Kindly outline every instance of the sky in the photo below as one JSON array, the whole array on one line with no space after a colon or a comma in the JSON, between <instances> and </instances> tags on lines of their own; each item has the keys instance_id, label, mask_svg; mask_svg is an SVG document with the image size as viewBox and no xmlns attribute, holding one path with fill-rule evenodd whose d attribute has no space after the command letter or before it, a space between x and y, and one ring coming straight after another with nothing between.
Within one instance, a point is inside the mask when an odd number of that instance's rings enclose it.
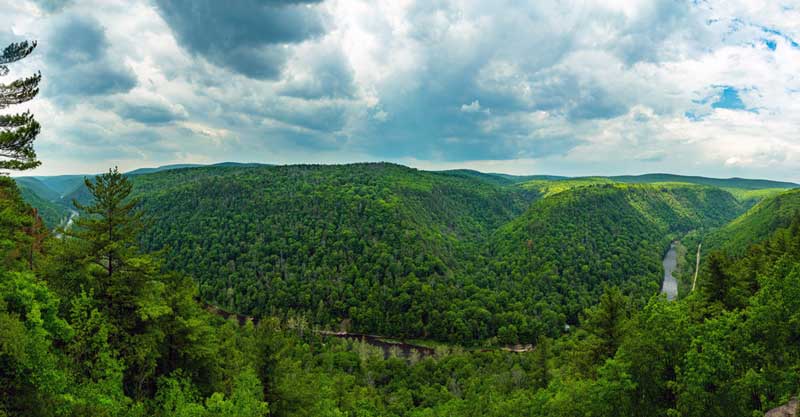
<instances>
[{"instance_id":1,"label":"sky","mask_svg":"<svg viewBox=\"0 0 800 417\"><path fill-rule=\"evenodd\" d=\"M424 169L466 168L516 174L605 175L663 172L723 177L741 176L800 182L800 1L558 0L240 0L233 2L209 0L0 0L0 43L37 39L38 47L30 57L13 65L2 83L40 71L43 77L38 98L8 111L32 110L44 128L35 145L43 166L25 175L101 172L114 165L123 170L176 163L255 162L279 164L390 161Z\"/></svg>"}]
</instances>

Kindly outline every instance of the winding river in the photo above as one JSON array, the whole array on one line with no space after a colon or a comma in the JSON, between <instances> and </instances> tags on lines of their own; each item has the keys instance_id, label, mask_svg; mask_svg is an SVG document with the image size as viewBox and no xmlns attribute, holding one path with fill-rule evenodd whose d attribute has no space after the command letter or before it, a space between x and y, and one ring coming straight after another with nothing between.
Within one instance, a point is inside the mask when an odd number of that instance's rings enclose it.
<instances>
[{"instance_id":1,"label":"winding river","mask_svg":"<svg viewBox=\"0 0 800 417\"><path fill-rule=\"evenodd\" d=\"M677 258L676 245L673 241L669 250L663 259L664 277L662 287L662 293L667 294L667 299L671 301L676 299L678 291L677 288L677 281L672 272L676 269L677 263Z\"/></svg>"}]
</instances>

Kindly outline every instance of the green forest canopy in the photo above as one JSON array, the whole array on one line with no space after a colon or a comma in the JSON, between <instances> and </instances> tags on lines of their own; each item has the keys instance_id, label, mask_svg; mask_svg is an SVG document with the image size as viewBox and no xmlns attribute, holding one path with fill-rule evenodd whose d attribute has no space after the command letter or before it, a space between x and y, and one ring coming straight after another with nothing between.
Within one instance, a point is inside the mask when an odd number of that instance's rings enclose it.
<instances>
[{"instance_id":1,"label":"green forest canopy","mask_svg":"<svg viewBox=\"0 0 800 417\"><path fill-rule=\"evenodd\" d=\"M613 284L640 301L660 289L660 257L671 239L691 230L717 228L745 211L748 205L721 188L687 183L623 184L604 178L513 177L467 171L426 172L391 164L358 164L338 166L269 166L225 164L219 166L153 170L145 175L131 175L135 195L141 197L150 222L140 241L149 250L165 250L167 267L195 276L203 299L230 310L258 316L303 313L317 325L408 338L431 338L453 343L478 344L533 342L541 335L557 336L565 324L577 324L580 311L596 302L606 285ZM85 187L78 187L66 196L84 202L88 195ZM740 184L738 180L714 180L728 186ZM758 185L775 187L773 182L749 182ZM60 185L71 179L61 176Z\"/></svg>"},{"instance_id":2,"label":"green forest canopy","mask_svg":"<svg viewBox=\"0 0 800 417\"><path fill-rule=\"evenodd\" d=\"M539 336L533 352L471 351L442 347L434 357L384 358L383 353L361 343L319 337L297 316L240 325L206 313L195 300L197 288L187 277L171 272L159 255L147 254L137 247L135 236L119 235L119 264L137 267L109 272L91 261L106 254L103 241L79 220L74 238L55 240L36 221L31 208L24 203L13 182L0 178L0 246L4 252L0 299L0 414L15 416L95 415L288 416L571 416L575 415L620 416L708 416L759 415L797 395L800 354L797 349L800 276L800 218L773 231L744 255L711 254L701 274L699 290L677 303L656 295L640 298L614 287L604 288L596 303L582 311L572 331L554 338ZM564 213L580 201L596 208L575 223L580 230L594 217L606 217L600 206L636 227L665 225L664 233L677 232L698 222L719 223L730 208L717 190L705 187L660 189L611 185L588 186L539 200L489 236L491 256L502 255L503 233L548 235ZM179 177L151 178L166 185L162 198L180 192L192 199L195 185L177 186ZM477 239L493 221L451 224L451 230ZM519 268L534 268L533 257L512 255L508 261ZM511 193L501 206L512 210L523 195ZM434 231L439 225L436 216L425 215ZM314 194L312 201L323 207L324 195ZM313 183L314 174L300 172L304 179ZM123 215L116 221L131 222L133 218ZM480 198L467 207L481 207ZM219 203L235 206L233 198ZM416 190L434 190L426 184Z\"/></svg>"}]
</instances>

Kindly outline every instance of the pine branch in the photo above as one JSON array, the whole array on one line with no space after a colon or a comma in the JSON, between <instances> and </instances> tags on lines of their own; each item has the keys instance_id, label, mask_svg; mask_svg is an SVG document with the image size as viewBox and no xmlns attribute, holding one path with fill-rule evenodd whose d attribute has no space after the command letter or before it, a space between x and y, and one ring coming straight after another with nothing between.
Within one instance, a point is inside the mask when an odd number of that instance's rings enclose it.
<instances>
[{"instance_id":1,"label":"pine branch","mask_svg":"<svg viewBox=\"0 0 800 417\"><path fill-rule=\"evenodd\" d=\"M27 41L17 43L13 43L5 48L0 56L0 65L4 66L7 64L18 61L26 57L34 50L37 45L36 41L29 42Z\"/></svg>"},{"instance_id":2,"label":"pine branch","mask_svg":"<svg viewBox=\"0 0 800 417\"><path fill-rule=\"evenodd\" d=\"M0 158L8 158L0 162L0 169L23 170L34 168L41 164L37 159L33 143L40 131L40 125L29 111L21 114L7 115L0 115ZM41 73L37 73L29 77L16 80L8 84L0 84L0 109L26 102L34 98L39 92L38 84L41 80ZM0 55L0 77L9 73L7 65L27 57L37 47L37 42L24 41L17 43L13 43L6 47Z\"/></svg>"},{"instance_id":3,"label":"pine branch","mask_svg":"<svg viewBox=\"0 0 800 417\"><path fill-rule=\"evenodd\" d=\"M38 84L41 79L41 72L27 78L20 79L6 85L0 83L0 109L6 108L6 107L26 102L34 98L39 92Z\"/></svg>"},{"instance_id":4,"label":"pine branch","mask_svg":"<svg viewBox=\"0 0 800 417\"><path fill-rule=\"evenodd\" d=\"M23 126L28 124L34 121L34 117L28 110L24 113L11 115L0 115L0 128L14 128Z\"/></svg>"}]
</instances>

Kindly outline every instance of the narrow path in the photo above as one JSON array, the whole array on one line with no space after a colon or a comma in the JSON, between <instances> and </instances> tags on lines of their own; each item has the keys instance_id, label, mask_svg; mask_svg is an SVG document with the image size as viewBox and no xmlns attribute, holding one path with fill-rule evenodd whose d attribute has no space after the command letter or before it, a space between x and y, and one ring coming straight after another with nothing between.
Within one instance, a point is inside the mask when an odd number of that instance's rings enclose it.
<instances>
[{"instance_id":1,"label":"narrow path","mask_svg":"<svg viewBox=\"0 0 800 417\"><path fill-rule=\"evenodd\" d=\"M702 244L701 242L698 246L696 258L696 263L695 270L692 287L692 291L694 291L696 286L697 279L699 271L700 264L701 248Z\"/></svg>"},{"instance_id":2,"label":"narrow path","mask_svg":"<svg viewBox=\"0 0 800 417\"><path fill-rule=\"evenodd\" d=\"M677 279L672 275L677 266L677 254L675 241L673 242L663 260L664 276L662 287L662 293L666 294L668 300L672 301L676 299L678 294Z\"/></svg>"}]
</instances>

